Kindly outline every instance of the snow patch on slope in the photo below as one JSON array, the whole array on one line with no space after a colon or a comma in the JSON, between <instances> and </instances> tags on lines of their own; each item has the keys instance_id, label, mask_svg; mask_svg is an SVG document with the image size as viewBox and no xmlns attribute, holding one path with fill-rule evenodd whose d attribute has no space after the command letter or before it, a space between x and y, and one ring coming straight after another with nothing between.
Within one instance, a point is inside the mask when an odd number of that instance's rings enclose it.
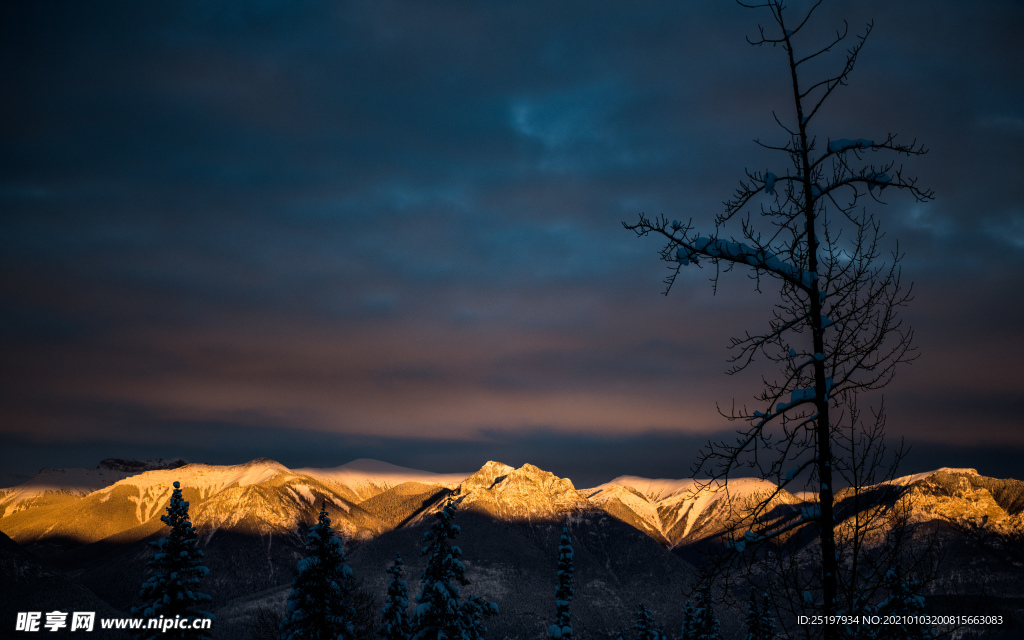
<instances>
[{"instance_id":1,"label":"snow patch on slope","mask_svg":"<svg viewBox=\"0 0 1024 640\"><path fill-rule=\"evenodd\" d=\"M316 501L315 497L309 487L303 484L291 484L287 486L287 488L297 500L303 500L309 504L313 505Z\"/></svg>"},{"instance_id":2,"label":"snow patch on slope","mask_svg":"<svg viewBox=\"0 0 1024 640\"><path fill-rule=\"evenodd\" d=\"M407 468L372 459L358 459L341 466L327 469L309 468L296 469L294 473L308 476L347 487L362 501L366 500L387 490L406 482L417 482L430 485L440 485L452 489L466 479L469 473L457 473L441 474Z\"/></svg>"},{"instance_id":3,"label":"snow patch on slope","mask_svg":"<svg viewBox=\"0 0 1024 640\"><path fill-rule=\"evenodd\" d=\"M655 502L671 497L683 494L693 495L705 481L690 479L651 479L634 476L620 476L596 488L597 489L612 486L628 487L637 491Z\"/></svg>"},{"instance_id":4,"label":"snow patch on slope","mask_svg":"<svg viewBox=\"0 0 1024 640\"><path fill-rule=\"evenodd\" d=\"M499 462L490 461L460 485L460 503L468 508L481 511L495 518L510 521L535 521L542 520L555 521L588 509L590 505L585 496L577 490L569 479L559 477L528 463L517 469Z\"/></svg>"},{"instance_id":5,"label":"snow patch on slope","mask_svg":"<svg viewBox=\"0 0 1024 640\"><path fill-rule=\"evenodd\" d=\"M200 464L190 464L174 469L153 470L125 478L102 490L107 493L126 488L135 495L128 498L137 504L137 515L142 523L146 521L155 513L155 505L164 503L174 481L179 481L183 489L197 491L201 500L207 499L232 487L243 487L261 484L282 475L291 476L291 472L281 464L264 457L241 465L223 466Z\"/></svg>"},{"instance_id":6,"label":"snow patch on slope","mask_svg":"<svg viewBox=\"0 0 1024 640\"><path fill-rule=\"evenodd\" d=\"M591 489L584 492L590 502L595 505L604 508L615 501L617 501L634 513L646 524L651 528L664 536L665 532L658 512L657 505L645 496L628 487L608 483L597 488Z\"/></svg>"},{"instance_id":7,"label":"snow patch on slope","mask_svg":"<svg viewBox=\"0 0 1024 640\"><path fill-rule=\"evenodd\" d=\"M759 494L774 491L777 486L769 481L757 478L738 478L730 480L727 485L717 485L708 480L690 479L650 479L633 476L622 476L585 492L589 500L599 506L616 499L637 514L650 527L671 540L670 533L679 523L683 522L683 531L675 542L689 535L700 517L720 501L733 500L742 503Z\"/></svg>"},{"instance_id":8,"label":"snow patch on slope","mask_svg":"<svg viewBox=\"0 0 1024 640\"><path fill-rule=\"evenodd\" d=\"M10 516L28 505L24 504L34 499L43 497L48 494L63 494L75 496L83 496L108 486L128 476L128 472L106 469L62 468L54 469L44 468L32 479L16 487L9 489L0 501L2 517Z\"/></svg>"},{"instance_id":9,"label":"snow patch on slope","mask_svg":"<svg viewBox=\"0 0 1024 640\"><path fill-rule=\"evenodd\" d=\"M958 475L979 476L978 472L974 469L968 468L956 468L944 467L936 470L901 477L893 479L889 484L901 486L908 486L914 483L928 478L939 473L947 473L951 475Z\"/></svg>"}]
</instances>

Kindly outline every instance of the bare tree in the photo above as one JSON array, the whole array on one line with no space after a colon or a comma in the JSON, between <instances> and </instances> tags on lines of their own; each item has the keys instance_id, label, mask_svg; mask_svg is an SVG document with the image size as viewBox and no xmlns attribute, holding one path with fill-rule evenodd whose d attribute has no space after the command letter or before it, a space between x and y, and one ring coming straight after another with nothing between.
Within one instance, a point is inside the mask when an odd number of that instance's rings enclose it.
<instances>
[{"instance_id":1,"label":"bare tree","mask_svg":"<svg viewBox=\"0 0 1024 640\"><path fill-rule=\"evenodd\" d=\"M734 441L719 442L703 451L694 471L724 483L741 469L754 471L784 489L794 490L798 483L809 483L817 494L817 504L789 522L764 517L777 493L759 501L748 521L755 523L739 543L740 549L788 536L808 525L816 527L820 571L804 591L826 617L841 612L839 575L844 559L837 547L836 481L863 483L879 464L874 458L884 420L881 406L875 409L874 426L865 426L855 406L858 395L886 386L898 365L913 360L912 331L901 323L898 312L911 300L910 288L902 284L898 244L887 257L880 225L864 204L884 204L883 194L903 190L922 203L931 199L934 192L918 187L916 179L905 176L897 159L926 153L916 142L902 143L891 133L877 139L823 137L816 134L820 109L848 79L873 26L869 23L861 35L851 38L846 23L826 43L802 53L797 46L821 0L795 20L790 21L782 0L769 0L759 4L739 4L769 13L772 24L749 43L783 50L792 87L792 113L774 118L785 134L779 143L754 142L779 155L780 170L748 171L708 234L698 233L692 223L644 216L625 226L641 236L653 234L664 238L661 258L674 264L666 282L666 295L684 266L712 267L714 288L722 272L746 267L759 293L769 282L779 293L766 328L732 339L729 374L739 373L761 358L774 365L774 373L762 374L763 386L754 409L743 406L722 412L728 419L744 423ZM848 46L834 75L808 81L802 75L808 64L832 53L841 45ZM857 524L850 544L859 544L875 525L875 521ZM824 638L839 638L838 627L824 626Z\"/></svg>"},{"instance_id":2,"label":"bare tree","mask_svg":"<svg viewBox=\"0 0 1024 640\"><path fill-rule=\"evenodd\" d=\"M840 627L839 636L850 639L878 640L933 637L928 629L916 624L916 635L909 635L909 626L878 625L864 621L875 615L921 613L923 591L936 577L938 557L935 538L920 534L913 519L907 486L892 482L906 450L901 446L893 450L885 445L883 414L876 411L864 419L854 398L846 398L837 404L844 409L837 419L833 465L843 487L834 493L837 592L834 613L862 622ZM711 555L703 570L706 580L725 579L725 592L736 575L747 584L772 591L772 606L787 637L817 638L822 635L822 626L796 624L801 616L823 615L821 593L820 549L814 545L813 501L790 506L781 500L767 507L764 495L747 503L742 499L733 499L734 518L725 536L730 542L727 548Z\"/></svg>"}]
</instances>

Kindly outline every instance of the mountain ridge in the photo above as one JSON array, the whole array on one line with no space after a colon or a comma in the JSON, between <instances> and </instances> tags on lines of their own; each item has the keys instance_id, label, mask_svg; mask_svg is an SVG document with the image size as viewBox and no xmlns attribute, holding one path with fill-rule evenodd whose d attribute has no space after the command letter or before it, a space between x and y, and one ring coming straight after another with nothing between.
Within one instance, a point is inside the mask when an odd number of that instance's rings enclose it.
<instances>
[{"instance_id":1,"label":"mountain ridge","mask_svg":"<svg viewBox=\"0 0 1024 640\"><path fill-rule=\"evenodd\" d=\"M367 593L384 593L384 568L399 551L406 560L411 590L424 561L415 554L432 516L448 498L456 501L470 592L500 602L502 615L492 624L495 638L523 639L521 628L545 630L561 526L568 526L579 561L580 623L600 637L633 612L638 601L656 604L667 623L678 626L676 601L681 591L693 585L701 546L729 537L734 509L776 487L759 479L735 479L727 489L691 479L677 480L621 476L593 488L577 489L571 481L527 463L517 467L491 460L470 474L435 474L364 459L327 469L291 469L271 459L261 458L237 465L189 464L171 469L154 469L122 478L86 494L71 493L52 478L76 479L76 474L46 471L52 492L18 501L18 487L0 490L0 529L24 550L64 573L66 584L82 586L81 599L94 595L122 612L133 603L146 574L147 542L167 533L161 520L174 480L179 480L210 569L214 611L223 624L215 633L217 640L242 637L245 623L261 608L278 611L283 605L297 560L303 556L303 533L325 503ZM954 558L972 562L978 548L999 559L984 566L985 581L995 576L1004 591L1012 594L1020 569L1011 559L1019 556L1024 534L1024 481L983 477L975 471L949 467L892 481L909 500L914 518L954 542ZM774 499L780 518L799 513L806 501L783 490ZM956 565L951 572L970 572L973 565Z\"/></svg>"},{"instance_id":2,"label":"mountain ridge","mask_svg":"<svg viewBox=\"0 0 1024 640\"><path fill-rule=\"evenodd\" d=\"M340 531L350 538L363 539L422 520L441 493L450 493L467 509L483 512L499 520L554 521L592 510L604 511L670 548L723 533L722 524L736 506L768 495L777 488L771 481L740 477L720 486L698 479L653 479L624 475L592 488L577 489L571 481L527 463L518 468L490 460L474 473L438 473L422 471L364 458L331 468L290 468L268 457L236 465L213 465L175 461L131 474L145 463L117 460L116 468L78 469L46 469L24 484L0 490L0 528L21 544L60 535L91 543L134 528L143 531L160 516L175 480L180 481L193 506L193 519L200 531L241 530L257 533L287 534L312 521L320 504L327 502L336 515ZM971 469L943 467L933 471L908 475L887 482L909 494L918 520L940 519L967 526L990 527L1002 534L1024 534L1024 483L1016 480L988 478ZM72 508L102 514L102 524L84 515L86 525L63 524ZM808 502L803 496L779 490L772 504L793 506Z\"/></svg>"}]
</instances>

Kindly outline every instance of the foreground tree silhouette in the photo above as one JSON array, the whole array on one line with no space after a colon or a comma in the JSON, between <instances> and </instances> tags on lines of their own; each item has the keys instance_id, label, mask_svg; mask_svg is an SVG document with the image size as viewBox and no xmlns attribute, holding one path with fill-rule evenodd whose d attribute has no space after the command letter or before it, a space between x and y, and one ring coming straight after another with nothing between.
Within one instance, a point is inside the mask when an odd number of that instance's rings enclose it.
<instances>
[{"instance_id":1,"label":"foreground tree silhouette","mask_svg":"<svg viewBox=\"0 0 1024 640\"><path fill-rule=\"evenodd\" d=\"M710 585L704 584L698 592L696 608L693 613L692 624L689 631L689 635L684 640L721 640L720 627L714 611L714 603L711 593Z\"/></svg>"},{"instance_id":2,"label":"foreground tree silhouette","mask_svg":"<svg viewBox=\"0 0 1024 640\"><path fill-rule=\"evenodd\" d=\"M918 581L908 578L894 568L887 571L889 597L876 605L873 613L883 618L889 617L900 622L892 627L889 634L879 633L873 628L864 636L868 640L886 637L895 637L901 640L934 640L935 634L930 627L919 623L919 617L924 615L924 599L920 594L921 586Z\"/></svg>"},{"instance_id":3,"label":"foreground tree silhouette","mask_svg":"<svg viewBox=\"0 0 1024 640\"><path fill-rule=\"evenodd\" d=\"M382 622L379 634L382 640L409 640L411 633L407 611L409 606L408 586L403 576L403 563L400 555L396 555L394 563L386 570L391 577L388 588L386 601L383 607L381 616Z\"/></svg>"},{"instance_id":4,"label":"foreground tree silhouette","mask_svg":"<svg viewBox=\"0 0 1024 640\"><path fill-rule=\"evenodd\" d=\"M769 595L766 591L762 596L761 611L761 631L763 640L774 640L777 634L777 630L774 616L772 612L772 603Z\"/></svg>"},{"instance_id":5,"label":"foreground tree silhouette","mask_svg":"<svg viewBox=\"0 0 1024 640\"><path fill-rule=\"evenodd\" d=\"M771 613L769 597L767 593L763 594L762 604L759 605L755 587L751 587L748 602L747 613L745 619L746 632L743 640L775 640L775 630L774 619Z\"/></svg>"},{"instance_id":6,"label":"foreground tree silhouette","mask_svg":"<svg viewBox=\"0 0 1024 640\"><path fill-rule=\"evenodd\" d=\"M153 573L141 587L140 598L144 604L131 609L132 614L146 618L205 618L213 620L214 616L200 608L211 600L211 596L198 592L199 583L210 573L203 563L204 553L197 548L198 535L189 518L189 503L183 499L179 481L175 481L167 512L160 520L172 529L165 538L149 543L156 550L148 565ZM177 639L182 638L209 638L209 630L190 629L146 630L139 637L145 640L156 638Z\"/></svg>"},{"instance_id":7,"label":"foreground tree silhouette","mask_svg":"<svg viewBox=\"0 0 1024 640\"><path fill-rule=\"evenodd\" d=\"M439 512L435 514L436 521L424 535L422 554L427 556L427 563L421 577L421 592L417 600L417 606L412 615L413 640L480 640L486 634L485 619L497 613L497 605L472 595L465 601L461 601L460 586L466 585L465 568L461 560L461 549L451 543L461 530L454 522L457 507L450 496Z\"/></svg>"},{"instance_id":8,"label":"foreground tree silhouette","mask_svg":"<svg viewBox=\"0 0 1024 640\"><path fill-rule=\"evenodd\" d=\"M624 225L642 236L655 233L666 241L660 256L675 265L666 281L668 293L682 266L713 267L715 288L721 273L739 267L748 269L758 293L767 282L775 285L779 294L767 327L732 340L731 374L744 370L759 357L777 365L777 374L761 373L764 385L754 410L734 407L723 415L745 423L734 442L720 442L703 451L694 471L725 483L737 470L749 468L783 488L795 489L795 482L807 483L817 493L817 504L796 519L781 524L767 515L776 493L765 497L746 514L748 530L735 546L740 552L810 525L816 527L819 568L814 582L800 585L808 603L827 616L847 608L838 603L841 558L836 544L835 482L844 476L864 475L857 463L858 430L879 434L885 419L880 406L873 411L873 425L864 426L855 410L857 394L885 387L899 364L913 360L912 332L901 324L897 311L911 300L909 290L901 284L898 247L888 262L883 261L881 225L862 206L866 200L880 204L884 189L905 191L922 203L934 197L896 166L893 156L917 156L926 152L914 142L902 144L891 133L878 140L817 137L816 116L837 88L846 85L872 25L852 43L836 73L807 83L801 75L810 61L818 62L848 37L845 27L823 45L801 55L796 46L820 0L796 20L788 20L782 0L740 5L768 11L774 24L750 43L780 49L786 55L793 111L775 118L785 135L781 143L756 143L783 156L786 169L749 171L707 234L696 233L692 223L640 217L638 223ZM840 630L835 626L823 626L825 638L838 638Z\"/></svg>"},{"instance_id":9,"label":"foreground tree silhouette","mask_svg":"<svg viewBox=\"0 0 1024 640\"><path fill-rule=\"evenodd\" d=\"M690 601L688 599L684 608L683 621L681 627L679 636L680 640L690 640L694 625L695 611Z\"/></svg>"},{"instance_id":10,"label":"foreground tree silhouette","mask_svg":"<svg viewBox=\"0 0 1024 640\"><path fill-rule=\"evenodd\" d=\"M558 584L555 594L556 602L556 616L555 621L548 629L550 640L572 640L573 634L570 605L574 595L574 570L573 551L567 528L563 526L560 542L557 570Z\"/></svg>"},{"instance_id":11,"label":"foreground tree silhouette","mask_svg":"<svg viewBox=\"0 0 1024 640\"><path fill-rule=\"evenodd\" d=\"M287 613L281 624L281 636L283 640L354 640L356 612L351 600L352 570L347 566L342 541L335 535L324 503L318 517L318 522L309 528L306 541L307 556L299 561L288 603Z\"/></svg>"},{"instance_id":12,"label":"foreground tree silhouette","mask_svg":"<svg viewBox=\"0 0 1024 640\"><path fill-rule=\"evenodd\" d=\"M659 634L649 610L640 602L637 610L633 627L635 640L659 640Z\"/></svg>"}]
</instances>

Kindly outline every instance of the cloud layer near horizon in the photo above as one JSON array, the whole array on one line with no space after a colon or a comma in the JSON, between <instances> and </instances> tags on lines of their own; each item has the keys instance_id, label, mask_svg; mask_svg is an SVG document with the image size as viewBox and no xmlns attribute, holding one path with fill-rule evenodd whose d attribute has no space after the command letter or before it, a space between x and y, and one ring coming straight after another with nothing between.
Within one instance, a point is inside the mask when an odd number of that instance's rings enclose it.
<instances>
[{"instance_id":1,"label":"cloud layer near horizon","mask_svg":"<svg viewBox=\"0 0 1024 640\"><path fill-rule=\"evenodd\" d=\"M745 46L759 16L728 3L666 4L641 10L611 3L371 3L189 3L158 7L128 3L102 10L69 2L56 12L26 2L3 10L0 56L4 85L0 155L0 434L47 443L104 437L145 445L173 424L229 425L381 437L474 441L490 430L602 435L705 434L727 428L714 403L746 402L757 390L757 377L725 377L728 338L765 322L774 299L734 273L712 297L704 271L687 272L667 299L659 295L664 272L654 240L634 238L619 225L644 211L708 224L746 168L778 162L750 142L778 135L771 109L785 116L786 77L779 52ZM1024 283L1024 94L1023 8L1015 2L960 2L860 3L849 17L853 32L872 16L876 25L849 87L823 116L822 137L873 137L892 131L926 142L932 153L907 167L939 195L925 206L895 195L880 214L891 239L898 239L917 298L907 314L923 356L887 392L891 432L921 441L1021 444ZM837 5L815 19L822 38L842 21Z\"/></svg>"}]
</instances>

